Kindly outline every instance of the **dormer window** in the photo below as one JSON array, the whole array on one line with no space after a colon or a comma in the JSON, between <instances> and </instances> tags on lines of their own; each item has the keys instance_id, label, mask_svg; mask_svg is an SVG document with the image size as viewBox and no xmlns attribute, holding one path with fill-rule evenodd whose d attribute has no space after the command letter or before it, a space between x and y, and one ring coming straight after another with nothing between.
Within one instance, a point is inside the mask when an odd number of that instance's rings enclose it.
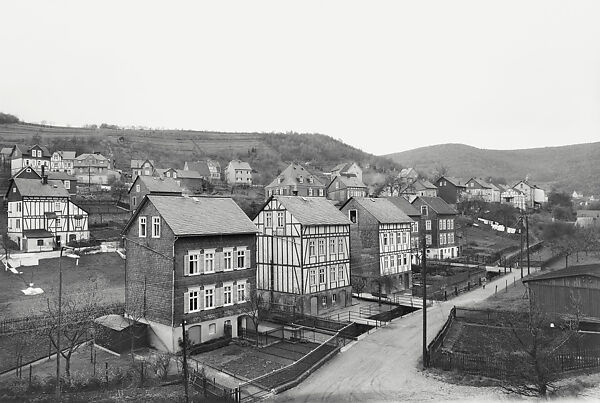
<instances>
[{"instance_id":1,"label":"dormer window","mask_svg":"<svg viewBox=\"0 0 600 403\"><path fill-rule=\"evenodd\" d=\"M303 177L304 176L299 176L298 179L299 183L303 183L304 182Z\"/></svg>"},{"instance_id":2,"label":"dormer window","mask_svg":"<svg viewBox=\"0 0 600 403\"><path fill-rule=\"evenodd\" d=\"M309 177L308 180L308 182L312 184L314 181L313 177Z\"/></svg>"}]
</instances>

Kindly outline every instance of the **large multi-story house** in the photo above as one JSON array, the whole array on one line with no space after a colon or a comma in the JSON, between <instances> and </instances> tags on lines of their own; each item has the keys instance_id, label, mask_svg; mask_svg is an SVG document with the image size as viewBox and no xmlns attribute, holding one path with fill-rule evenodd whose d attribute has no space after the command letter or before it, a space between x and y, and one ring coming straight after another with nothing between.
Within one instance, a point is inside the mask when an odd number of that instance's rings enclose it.
<instances>
[{"instance_id":1,"label":"large multi-story house","mask_svg":"<svg viewBox=\"0 0 600 403\"><path fill-rule=\"evenodd\" d=\"M326 187L323 182L301 165L297 163L291 163L288 167L281 172L270 184L265 187L266 197L268 198L273 195L296 196L300 196L311 197L316 196L325 197Z\"/></svg>"},{"instance_id":2,"label":"large multi-story house","mask_svg":"<svg viewBox=\"0 0 600 403\"><path fill-rule=\"evenodd\" d=\"M166 177L162 178L152 176L138 175L131 186L128 191L130 204L130 209L133 214L143 200L146 195L155 195L178 196L182 196L182 189L173 178Z\"/></svg>"},{"instance_id":3,"label":"large multi-story house","mask_svg":"<svg viewBox=\"0 0 600 403\"><path fill-rule=\"evenodd\" d=\"M343 203L352 197L367 197L367 187L356 175L339 175L334 177L327 187L327 198L331 200Z\"/></svg>"},{"instance_id":4,"label":"large multi-story house","mask_svg":"<svg viewBox=\"0 0 600 403\"><path fill-rule=\"evenodd\" d=\"M411 244L412 264L420 264L420 260L421 252L419 248L419 223L421 215L420 211L403 197L388 197L387 199L391 202L412 220L411 227Z\"/></svg>"},{"instance_id":5,"label":"large multi-story house","mask_svg":"<svg viewBox=\"0 0 600 403\"><path fill-rule=\"evenodd\" d=\"M94 184L99 185L105 185L108 183L110 174L109 170L110 168L110 161L100 153L85 153L76 157L74 161L74 172L78 183L90 185Z\"/></svg>"},{"instance_id":6,"label":"large multi-story house","mask_svg":"<svg viewBox=\"0 0 600 403\"><path fill-rule=\"evenodd\" d=\"M446 176L442 176L434 183L438 189L438 197L441 197L445 202L449 204L454 205L462 200L466 191L466 181L461 178Z\"/></svg>"},{"instance_id":7,"label":"large multi-story house","mask_svg":"<svg viewBox=\"0 0 600 403\"><path fill-rule=\"evenodd\" d=\"M74 166L76 155L76 151L56 151L52 153L50 164L50 172L64 172L72 176L74 172Z\"/></svg>"},{"instance_id":8,"label":"large multi-story house","mask_svg":"<svg viewBox=\"0 0 600 403\"><path fill-rule=\"evenodd\" d=\"M144 160L132 159L130 165L132 172L132 180L135 180L137 176L153 176L155 173L154 161L147 159Z\"/></svg>"},{"instance_id":9,"label":"large multi-story house","mask_svg":"<svg viewBox=\"0 0 600 403\"><path fill-rule=\"evenodd\" d=\"M249 163L244 161L236 160L230 161L225 169L225 179L228 184L233 185L243 185L252 186L252 169Z\"/></svg>"},{"instance_id":10,"label":"large multi-story house","mask_svg":"<svg viewBox=\"0 0 600 403\"><path fill-rule=\"evenodd\" d=\"M28 166L33 168L39 173L41 173L41 168L43 165L47 171L50 166L50 161L51 155L47 147L38 145L37 144L30 147L25 147L18 145L13 146L10 156L11 164L11 175L15 174L23 168Z\"/></svg>"},{"instance_id":11,"label":"large multi-story house","mask_svg":"<svg viewBox=\"0 0 600 403\"><path fill-rule=\"evenodd\" d=\"M49 180L45 173L39 178L26 176L34 173L31 167L27 167L20 177L11 178L6 197L8 204L8 219L7 230L9 238L18 244L20 249L27 252L51 250L54 248L62 246L68 242L89 239L88 220L88 213L71 201L69 193L60 180Z\"/></svg>"},{"instance_id":12,"label":"large multi-story house","mask_svg":"<svg viewBox=\"0 0 600 403\"><path fill-rule=\"evenodd\" d=\"M252 325L247 316L252 309L248 300L255 283L256 271L255 261L256 241L256 227L232 199L220 198L148 195L128 222L122 233L126 249L126 286L125 315L132 319L147 324L150 329L147 333L149 344L157 349L174 352L179 350L182 337L182 321L186 320L186 333L192 343L196 344L227 335L237 338L239 329Z\"/></svg>"},{"instance_id":13,"label":"large multi-story house","mask_svg":"<svg viewBox=\"0 0 600 403\"><path fill-rule=\"evenodd\" d=\"M333 168L330 174L331 180L338 176L345 176L349 177L353 176L357 177L360 182L364 181L363 180L363 172L359 165L353 162L343 163L339 164Z\"/></svg>"},{"instance_id":14,"label":"large multi-story house","mask_svg":"<svg viewBox=\"0 0 600 403\"><path fill-rule=\"evenodd\" d=\"M353 278L360 278L365 284L364 292L391 294L411 288L412 284L411 259L411 230L413 220L387 198L356 198L352 197L339 208L352 222L351 227L351 269Z\"/></svg>"},{"instance_id":15,"label":"large multi-story house","mask_svg":"<svg viewBox=\"0 0 600 403\"><path fill-rule=\"evenodd\" d=\"M253 220L259 231L257 239L257 287L268 295L274 307L291 306L303 313L315 315L325 313L337 308L351 305L350 260L350 221L325 198L292 196L271 196Z\"/></svg>"},{"instance_id":16,"label":"large multi-story house","mask_svg":"<svg viewBox=\"0 0 600 403\"><path fill-rule=\"evenodd\" d=\"M522 180L513 186L513 188L519 190L524 194L525 198L526 208L539 208L543 204L548 202L548 198L546 195L544 190L540 188L536 185L531 184L526 180Z\"/></svg>"},{"instance_id":17,"label":"large multi-story house","mask_svg":"<svg viewBox=\"0 0 600 403\"><path fill-rule=\"evenodd\" d=\"M445 259L457 257L459 254L459 249L457 240L455 236L455 223L457 211L448 204L440 197L429 197L419 196L412 202L413 206L420 210L421 214L421 231L425 232L426 252L426 257L433 259Z\"/></svg>"}]
</instances>

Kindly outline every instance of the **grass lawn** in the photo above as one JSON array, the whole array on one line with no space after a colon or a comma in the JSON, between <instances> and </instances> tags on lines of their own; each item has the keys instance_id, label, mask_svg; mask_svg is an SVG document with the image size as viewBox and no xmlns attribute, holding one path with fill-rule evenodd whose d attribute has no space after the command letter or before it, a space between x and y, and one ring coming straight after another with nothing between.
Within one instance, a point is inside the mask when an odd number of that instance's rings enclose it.
<instances>
[{"instance_id":1,"label":"grass lawn","mask_svg":"<svg viewBox=\"0 0 600 403\"><path fill-rule=\"evenodd\" d=\"M467 227L463 229L463 240L468 248L485 253L491 253L499 251L509 247L519 246L519 239L506 236L500 236L496 231L477 227Z\"/></svg>"},{"instance_id":2,"label":"grass lawn","mask_svg":"<svg viewBox=\"0 0 600 403\"><path fill-rule=\"evenodd\" d=\"M47 298L54 298L58 295L59 275L59 258L52 259L41 259L38 266L23 266L18 269L24 273L18 275L5 271L0 272L0 319L26 316L32 313L38 313L46 304ZM81 256L77 267L74 259L66 257L62 258L63 284L63 293L79 292L94 282L98 283L102 290L103 303L124 303L124 286L125 282L124 261L115 253L99 253ZM29 283L44 290L43 294L32 296L24 295L21 290L27 289Z\"/></svg>"}]
</instances>

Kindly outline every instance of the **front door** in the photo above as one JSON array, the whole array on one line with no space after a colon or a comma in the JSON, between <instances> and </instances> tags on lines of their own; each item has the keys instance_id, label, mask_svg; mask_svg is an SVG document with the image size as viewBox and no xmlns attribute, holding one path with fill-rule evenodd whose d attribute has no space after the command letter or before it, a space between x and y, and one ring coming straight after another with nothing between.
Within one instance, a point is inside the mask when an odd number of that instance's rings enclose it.
<instances>
[{"instance_id":1,"label":"front door","mask_svg":"<svg viewBox=\"0 0 600 403\"><path fill-rule=\"evenodd\" d=\"M345 307L346 305L346 290L342 290L339 294L340 306Z\"/></svg>"},{"instance_id":2,"label":"front door","mask_svg":"<svg viewBox=\"0 0 600 403\"><path fill-rule=\"evenodd\" d=\"M318 301L316 296L314 296L310 298L310 311L311 315L317 315L318 313Z\"/></svg>"}]
</instances>

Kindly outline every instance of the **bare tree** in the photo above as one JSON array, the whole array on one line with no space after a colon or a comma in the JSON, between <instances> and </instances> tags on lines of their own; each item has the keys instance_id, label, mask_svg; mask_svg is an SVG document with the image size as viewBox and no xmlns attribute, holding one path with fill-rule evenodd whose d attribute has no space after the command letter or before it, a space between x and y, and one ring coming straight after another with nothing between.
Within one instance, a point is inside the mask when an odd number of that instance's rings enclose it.
<instances>
[{"instance_id":1,"label":"bare tree","mask_svg":"<svg viewBox=\"0 0 600 403\"><path fill-rule=\"evenodd\" d=\"M269 300L266 297L265 292L259 290L252 284L246 291L246 303L241 304L241 310L252 322L255 332L258 332L258 326L260 321L270 310L271 305ZM257 336L256 342L258 346L259 341Z\"/></svg>"},{"instance_id":2,"label":"bare tree","mask_svg":"<svg viewBox=\"0 0 600 403\"><path fill-rule=\"evenodd\" d=\"M364 290L367 284L367 280L363 277L357 276L351 276L351 283L353 292L355 292L360 298L360 295Z\"/></svg>"},{"instance_id":3,"label":"bare tree","mask_svg":"<svg viewBox=\"0 0 600 403\"><path fill-rule=\"evenodd\" d=\"M372 284L376 285L378 292L378 305L381 306L381 300L383 291L387 290L389 292L392 288L394 284L392 277L388 275L382 275L371 280Z\"/></svg>"}]
</instances>

